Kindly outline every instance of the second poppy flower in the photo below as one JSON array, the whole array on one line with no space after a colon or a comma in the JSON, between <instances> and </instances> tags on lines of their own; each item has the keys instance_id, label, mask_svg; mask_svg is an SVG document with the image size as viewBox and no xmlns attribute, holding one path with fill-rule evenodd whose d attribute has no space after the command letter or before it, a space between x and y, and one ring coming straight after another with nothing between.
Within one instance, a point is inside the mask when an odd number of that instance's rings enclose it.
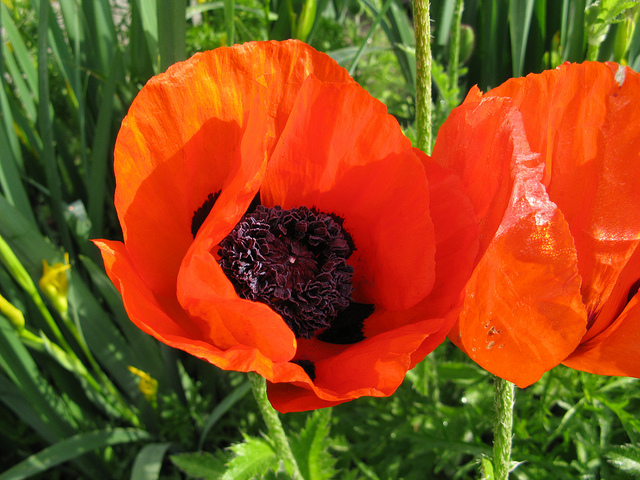
<instances>
[{"instance_id":1,"label":"second poppy flower","mask_svg":"<svg viewBox=\"0 0 640 480\"><path fill-rule=\"evenodd\" d=\"M587 62L583 64L565 64L551 71L512 80L484 94L473 88L462 105L452 113L439 132L433 156L439 163L459 173L479 220L481 243L477 264L467 285L462 313L449 337L485 369L524 388L534 382L546 371L559 364L598 374L640 377L638 354L640 347L640 139L640 74L613 63Z\"/></svg>"}]
</instances>

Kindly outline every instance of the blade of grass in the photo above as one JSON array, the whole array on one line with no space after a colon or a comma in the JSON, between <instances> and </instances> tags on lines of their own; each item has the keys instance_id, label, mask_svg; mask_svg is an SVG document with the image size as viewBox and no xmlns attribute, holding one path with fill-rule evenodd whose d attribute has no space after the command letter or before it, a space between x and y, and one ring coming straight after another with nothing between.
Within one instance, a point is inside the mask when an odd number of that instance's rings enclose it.
<instances>
[{"instance_id":1,"label":"blade of grass","mask_svg":"<svg viewBox=\"0 0 640 480\"><path fill-rule=\"evenodd\" d=\"M20 171L23 164L22 152L19 139L16 132L12 110L4 85L0 90L0 116L2 120L0 127L0 185L9 202L13 205L31 222L36 223L26 190L23 184ZM22 101L26 111L33 122L36 117L35 104L33 100L33 94L29 89L18 66L12 53L8 51L7 45L11 42L13 47L17 47L19 52L25 49L20 35L18 35L9 13L4 4L0 4L0 29L11 24L6 30L10 41L4 42L0 50L0 78L5 78L5 59L9 61L10 76ZM34 69L32 65L27 62L28 68Z\"/></svg>"},{"instance_id":2,"label":"blade of grass","mask_svg":"<svg viewBox=\"0 0 640 480\"><path fill-rule=\"evenodd\" d=\"M488 4L481 9L480 22L479 48L483 59L480 66L481 76L481 89L488 89L496 86L504 80L504 77L509 76L512 72L505 72L503 68L505 52L504 46L507 40L507 24L508 4L503 0L497 0Z\"/></svg>"},{"instance_id":3,"label":"blade of grass","mask_svg":"<svg viewBox=\"0 0 640 480\"><path fill-rule=\"evenodd\" d=\"M585 20L584 16L585 10L585 0L563 0L563 4L561 30L561 53L563 61L579 62L584 60L585 50Z\"/></svg>"},{"instance_id":4,"label":"blade of grass","mask_svg":"<svg viewBox=\"0 0 640 480\"><path fill-rule=\"evenodd\" d=\"M21 480L40 473L67 461L75 459L96 449L102 449L112 445L138 442L152 438L145 430L117 428L112 430L102 430L78 434L63 440L31 456L0 475L0 480Z\"/></svg>"},{"instance_id":5,"label":"blade of grass","mask_svg":"<svg viewBox=\"0 0 640 480\"><path fill-rule=\"evenodd\" d=\"M77 112L79 99L82 98L81 85L76 81L75 68L75 62L65 36L51 10L50 2L42 2L38 3L38 0L33 0L33 6L38 18L38 76L40 91L42 91L42 75L40 71L40 58L42 54L48 60L48 49L50 48L59 71L67 87L67 91L64 97L73 113ZM40 48L41 45L46 47L43 54ZM42 98L40 95L40 103L42 103ZM48 87L48 76L47 78L47 89Z\"/></svg>"},{"instance_id":6,"label":"blade of grass","mask_svg":"<svg viewBox=\"0 0 640 480\"><path fill-rule=\"evenodd\" d=\"M9 76L11 83L14 87L15 94L24 108L30 120L35 123L37 117L36 108L36 104L34 98L34 94L26 80L26 74L25 76L16 61L15 50L11 52L7 45L14 45L15 42L10 39L4 44L0 52L2 65L3 79L5 71ZM0 9L0 27L2 24L2 20L4 5ZM12 145L12 149L15 151L16 146ZM18 42L22 40L18 35ZM3 105L3 114L6 111Z\"/></svg>"},{"instance_id":7,"label":"blade of grass","mask_svg":"<svg viewBox=\"0 0 640 480\"><path fill-rule=\"evenodd\" d=\"M509 25L511 42L512 62L512 73L513 77L520 77L523 73L524 61L531 21L535 0L526 0L524 1L513 1L509 3Z\"/></svg>"},{"instance_id":8,"label":"blade of grass","mask_svg":"<svg viewBox=\"0 0 640 480\"><path fill-rule=\"evenodd\" d=\"M415 55L408 52L415 46L414 34L404 7L400 6L398 1L394 1L391 5L387 13L386 22L383 23L383 28L388 37L400 65L403 76L407 84L415 92L416 68L416 62Z\"/></svg>"},{"instance_id":9,"label":"blade of grass","mask_svg":"<svg viewBox=\"0 0 640 480\"><path fill-rule=\"evenodd\" d=\"M118 47L118 41L113 18L112 8L109 0L82 0L82 10L87 23L87 27L85 31L88 40L85 44L85 52L88 56L88 66L98 72L100 76L105 76L109 74L112 63L113 56Z\"/></svg>"},{"instance_id":10,"label":"blade of grass","mask_svg":"<svg viewBox=\"0 0 640 480\"><path fill-rule=\"evenodd\" d=\"M134 0L139 14L139 19L141 23L144 40L143 44L145 45L148 52L154 74L159 73L158 29L157 6L157 0ZM138 62L137 58L131 58L133 63Z\"/></svg>"},{"instance_id":11,"label":"blade of grass","mask_svg":"<svg viewBox=\"0 0 640 480\"><path fill-rule=\"evenodd\" d=\"M159 480L164 457L167 451L172 444L169 441L164 443L157 443L145 445L138 453L131 471L130 480Z\"/></svg>"},{"instance_id":12,"label":"blade of grass","mask_svg":"<svg viewBox=\"0 0 640 480\"><path fill-rule=\"evenodd\" d=\"M52 388L42 376L35 362L27 349L23 344L14 328L7 320L0 316L0 365L13 384L18 388L30 408L36 410L41 422L39 431L45 439L57 439L73 434L74 425L65 411L65 407L60 398L56 398L50 395ZM7 394L3 390L3 395Z\"/></svg>"},{"instance_id":13,"label":"blade of grass","mask_svg":"<svg viewBox=\"0 0 640 480\"><path fill-rule=\"evenodd\" d=\"M373 34L393 1L394 0L386 0L382 7L377 13L374 9L375 18L369 29L366 36L362 41L360 46L348 70L349 75L353 76L358 63L360 59L369 40Z\"/></svg>"},{"instance_id":14,"label":"blade of grass","mask_svg":"<svg viewBox=\"0 0 640 480\"><path fill-rule=\"evenodd\" d=\"M44 416L42 411L37 409L37 406L33 404L22 389L0 373L0 400L22 421L31 428L46 441L50 443L57 441L60 437L52 428L50 418ZM67 426L62 428L69 428Z\"/></svg>"},{"instance_id":15,"label":"blade of grass","mask_svg":"<svg viewBox=\"0 0 640 480\"><path fill-rule=\"evenodd\" d=\"M6 34L21 70L24 74L25 79L30 89L37 98L38 86L38 73L32 56L29 52L21 36L12 19L9 11L4 3L0 2L0 9L2 12L2 25L5 30Z\"/></svg>"},{"instance_id":16,"label":"blade of grass","mask_svg":"<svg viewBox=\"0 0 640 480\"><path fill-rule=\"evenodd\" d=\"M208 417L202 429L198 445L198 451L201 451L207 436L211 429L223 415L251 390L251 382L245 382L236 388L217 405Z\"/></svg>"},{"instance_id":17,"label":"blade of grass","mask_svg":"<svg viewBox=\"0 0 640 480\"><path fill-rule=\"evenodd\" d=\"M159 37L160 67L161 71L165 71L169 66L186 58L186 12L187 4L186 0L174 0L167 3L163 2L159 2L157 6L158 28L162 33Z\"/></svg>"},{"instance_id":18,"label":"blade of grass","mask_svg":"<svg viewBox=\"0 0 640 480\"><path fill-rule=\"evenodd\" d=\"M102 100L98 116L91 153L91 162L87 182L88 187L87 191L88 195L87 205L88 209L88 216L91 222L90 238L101 238L105 214L104 210L105 204L106 179L110 153L113 148L111 130L113 115L115 94L117 83L122 78L122 67L123 59L121 51L117 49L114 54L109 75L102 91ZM97 259L97 252L95 248L91 250L94 254L95 259Z\"/></svg>"},{"instance_id":19,"label":"blade of grass","mask_svg":"<svg viewBox=\"0 0 640 480\"><path fill-rule=\"evenodd\" d=\"M35 225L35 218L33 215L28 197L22 183L21 177L16 165L13 154L9 147L9 143L6 132L4 128L0 128L0 185L8 201L20 211L31 222Z\"/></svg>"},{"instance_id":20,"label":"blade of grass","mask_svg":"<svg viewBox=\"0 0 640 480\"><path fill-rule=\"evenodd\" d=\"M72 255L73 250L70 234L67 228L62 209L63 204L60 178L58 173L54 151L49 96L48 73L48 44L47 40L48 20L50 6L48 0L40 0L40 14L38 24L38 79L39 91L38 122L40 135L43 144L42 161L44 165L47 181L47 185L50 191L50 206L64 249Z\"/></svg>"},{"instance_id":21,"label":"blade of grass","mask_svg":"<svg viewBox=\"0 0 640 480\"><path fill-rule=\"evenodd\" d=\"M434 16L433 20L437 27L438 33L436 39L438 45L445 46L449 41L453 24L456 8L457 0L445 0L441 7L441 14L439 20Z\"/></svg>"}]
</instances>

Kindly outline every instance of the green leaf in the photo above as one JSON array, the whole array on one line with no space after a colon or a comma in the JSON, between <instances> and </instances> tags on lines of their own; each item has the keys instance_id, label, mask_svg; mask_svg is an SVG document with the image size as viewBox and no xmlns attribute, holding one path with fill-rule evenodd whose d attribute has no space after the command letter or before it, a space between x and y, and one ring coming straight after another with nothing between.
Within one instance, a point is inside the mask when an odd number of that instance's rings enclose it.
<instances>
[{"instance_id":1,"label":"green leaf","mask_svg":"<svg viewBox=\"0 0 640 480\"><path fill-rule=\"evenodd\" d=\"M277 470L279 462L272 445L266 439L245 436L245 442L234 445L230 448L235 455L227 465L227 469L220 480L249 480L254 477L263 475L269 470Z\"/></svg>"},{"instance_id":2,"label":"green leaf","mask_svg":"<svg viewBox=\"0 0 640 480\"><path fill-rule=\"evenodd\" d=\"M490 458L486 457L482 457L481 462L482 480L494 480L494 473L493 464Z\"/></svg>"},{"instance_id":3,"label":"green leaf","mask_svg":"<svg viewBox=\"0 0 640 480\"><path fill-rule=\"evenodd\" d=\"M123 58L119 48L114 53L109 75L103 87L101 104L98 116L92 149L91 161L88 178L88 215L91 222L90 238L101 238L103 228L106 184L105 180L109 163L109 153L113 148L111 130L116 84L122 77L122 68Z\"/></svg>"},{"instance_id":4,"label":"green leaf","mask_svg":"<svg viewBox=\"0 0 640 480\"><path fill-rule=\"evenodd\" d=\"M160 57L160 67L162 71L166 70L169 66L186 58L186 12L187 4L186 0L174 0L170 2L157 2L158 29L163 33L158 37Z\"/></svg>"},{"instance_id":5,"label":"green leaf","mask_svg":"<svg viewBox=\"0 0 640 480\"><path fill-rule=\"evenodd\" d=\"M51 387L43 377L29 352L20 340L17 333L4 317L0 317L0 367L19 390L26 401L27 405L38 413L42 422L38 422L38 431L45 438L49 440L57 439L71 434L73 430L61 400L48 394Z\"/></svg>"},{"instance_id":6,"label":"green leaf","mask_svg":"<svg viewBox=\"0 0 640 480\"><path fill-rule=\"evenodd\" d=\"M208 452L188 453L170 456L170 458L174 465L191 477L204 480L217 480L223 475L226 469L226 465L230 452L219 451L214 455Z\"/></svg>"},{"instance_id":7,"label":"green leaf","mask_svg":"<svg viewBox=\"0 0 640 480\"><path fill-rule=\"evenodd\" d=\"M201 432L198 447L199 451L202 449L206 438L211 429L217 422L233 405L247 394L251 387L251 383L247 381L236 388L228 395L216 406L207 419Z\"/></svg>"},{"instance_id":8,"label":"green leaf","mask_svg":"<svg viewBox=\"0 0 640 480\"><path fill-rule=\"evenodd\" d=\"M606 453L606 457L608 461L624 472L630 473L637 477L640 477L640 446L636 445L623 445L618 447L613 448Z\"/></svg>"},{"instance_id":9,"label":"green leaf","mask_svg":"<svg viewBox=\"0 0 640 480\"><path fill-rule=\"evenodd\" d=\"M297 461L302 474L306 480L326 480L332 478L335 474L335 459L327 452L327 447L330 443L328 439L330 428L330 423L331 409L327 408L313 411L307 418L305 426L300 432L292 443L292 449Z\"/></svg>"},{"instance_id":10,"label":"green leaf","mask_svg":"<svg viewBox=\"0 0 640 480\"><path fill-rule=\"evenodd\" d=\"M102 449L111 445L136 442L149 439L150 435L145 431L136 429L118 428L111 430L102 430L78 434L60 441L29 457L0 475L0 480L21 480L45 471L60 464L73 459L97 449Z\"/></svg>"},{"instance_id":11,"label":"green leaf","mask_svg":"<svg viewBox=\"0 0 640 480\"><path fill-rule=\"evenodd\" d=\"M563 0L561 35L561 46L562 60L567 61L578 62L584 60L585 34L585 23L584 18L585 4L585 0Z\"/></svg>"},{"instance_id":12,"label":"green leaf","mask_svg":"<svg viewBox=\"0 0 640 480\"><path fill-rule=\"evenodd\" d=\"M54 219L60 235L64 249L71 254L73 250L71 239L63 214L62 188L55 156L53 133L53 124L51 116L51 107L49 99L48 56L49 45L47 41L47 28L50 6L48 0L40 0L40 6L38 26L38 82L39 94L38 117L38 128L43 145L42 160L50 193L50 204Z\"/></svg>"},{"instance_id":13,"label":"green leaf","mask_svg":"<svg viewBox=\"0 0 640 480\"><path fill-rule=\"evenodd\" d=\"M159 66L158 31L157 4L157 0L133 0L139 13L139 18L141 23L146 49L149 53L154 73L159 73ZM136 62L135 58L131 61Z\"/></svg>"},{"instance_id":14,"label":"green leaf","mask_svg":"<svg viewBox=\"0 0 640 480\"><path fill-rule=\"evenodd\" d=\"M522 76L526 49L534 6L534 0L527 0L525 1L512 1L509 5L509 20L512 56L512 69L514 78Z\"/></svg>"},{"instance_id":15,"label":"green leaf","mask_svg":"<svg viewBox=\"0 0 640 480\"><path fill-rule=\"evenodd\" d=\"M159 480L164 457L167 451L172 444L169 441L164 443L157 443L145 445L139 452L132 468L130 480Z\"/></svg>"}]
</instances>

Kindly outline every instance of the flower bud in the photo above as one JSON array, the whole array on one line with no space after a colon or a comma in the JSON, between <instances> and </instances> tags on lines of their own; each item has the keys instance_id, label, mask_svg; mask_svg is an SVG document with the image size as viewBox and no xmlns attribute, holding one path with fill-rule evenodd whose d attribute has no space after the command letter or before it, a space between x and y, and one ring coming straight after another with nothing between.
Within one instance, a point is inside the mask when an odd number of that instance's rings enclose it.
<instances>
[{"instance_id":1,"label":"flower bud","mask_svg":"<svg viewBox=\"0 0 640 480\"><path fill-rule=\"evenodd\" d=\"M66 313L68 310L68 281L66 271L70 268L69 261L69 254L65 253L65 263L56 263L49 266L46 260L43 260L43 274L39 282L40 287L43 292L51 302L56 310L60 313Z\"/></svg>"},{"instance_id":2,"label":"flower bud","mask_svg":"<svg viewBox=\"0 0 640 480\"><path fill-rule=\"evenodd\" d=\"M0 294L0 313L6 317L14 326L17 330L19 332L23 330L25 325L25 320L22 312L13 305L8 301Z\"/></svg>"},{"instance_id":3,"label":"flower bud","mask_svg":"<svg viewBox=\"0 0 640 480\"><path fill-rule=\"evenodd\" d=\"M156 402L156 397L158 388L158 384L157 380L152 377L147 373L132 366L128 366L129 371L140 378L140 383L139 381L138 387L140 391L148 401L152 404Z\"/></svg>"}]
</instances>

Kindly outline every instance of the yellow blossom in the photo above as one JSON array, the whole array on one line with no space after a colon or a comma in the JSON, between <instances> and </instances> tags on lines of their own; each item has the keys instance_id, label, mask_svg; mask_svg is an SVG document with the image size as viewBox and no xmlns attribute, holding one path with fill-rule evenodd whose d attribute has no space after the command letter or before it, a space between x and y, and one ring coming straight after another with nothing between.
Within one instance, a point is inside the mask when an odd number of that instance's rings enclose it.
<instances>
[{"instance_id":1,"label":"yellow blossom","mask_svg":"<svg viewBox=\"0 0 640 480\"><path fill-rule=\"evenodd\" d=\"M157 380L152 377L147 373L132 366L127 367L131 372L140 378L140 381L138 387L141 392L150 403L155 403L158 388L158 384Z\"/></svg>"},{"instance_id":2,"label":"yellow blossom","mask_svg":"<svg viewBox=\"0 0 640 480\"><path fill-rule=\"evenodd\" d=\"M43 274L39 282L40 287L43 292L51 302L58 312L65 313L68 311L68 281L66 271L70 268L69 261L69 255L65 253L65 263L55 263L49 266L46 260L43 260Z\"/></svg>"}]
</instances>

